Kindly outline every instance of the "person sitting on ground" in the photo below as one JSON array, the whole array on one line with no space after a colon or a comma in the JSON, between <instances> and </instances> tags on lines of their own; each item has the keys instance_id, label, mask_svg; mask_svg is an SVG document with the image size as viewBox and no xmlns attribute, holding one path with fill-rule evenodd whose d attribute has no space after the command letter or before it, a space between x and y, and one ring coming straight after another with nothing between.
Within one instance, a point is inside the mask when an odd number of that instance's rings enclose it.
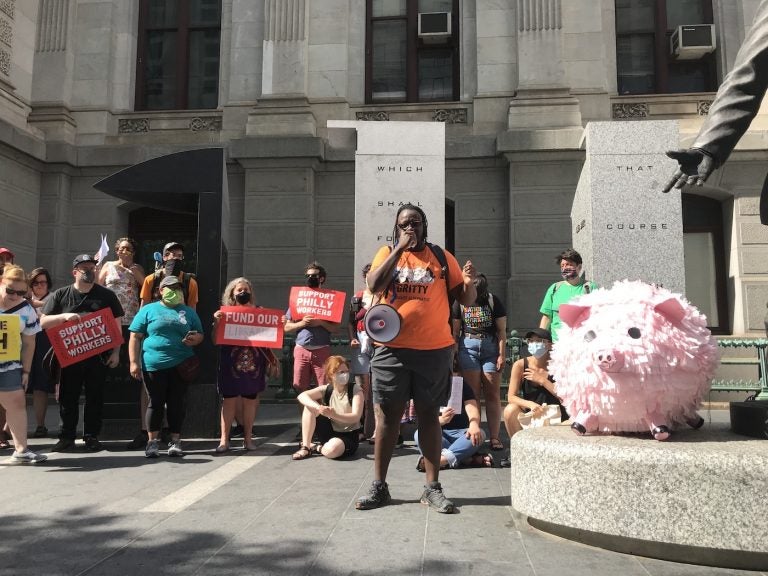
<instances>
[{"instance_id":1,"label":"person sitting on ground","mask_svg":"<svg viewBox=\"0 0 768 576\"><path fill-rule=\"evenodd\" d=\"M503 418L507 432L510 438L522 429L518 419L519 414L532 411L534 416L541 414L543 404L560 406L562 420L568 420L568 415L556 393L554 381L548 373L548 368L552 343L552 337L549 331L541 328L535 328L527 332L525 336L528 350L530 355L516 361L512 366L508 391L508 403L503 412ZM508 467L510 463L509 459L504 459L499 463L503 467Z\"/></svg>"},{"instance_id":2,"label":"person sitting on ground","mask_svg":"<svg viewBox=\"0 0 768 576\"><path fill-rule=\"evenodd\" d=\"M354 454L359 446L360 421L363 413L364 397L360 385L350 380L349 365L346 359L341 356L335 355L328 358L324 364L325 384L303 392L298 397L298 402L304 406L302 414L302 445L293 455L294 460L304 459L316 453L321 454L331 459L335 459ZM314 434L318 438L319 444L310 443Z\"/></svg>"},{"instance_id":3,"label":"person sitting on ground","mask_svg":"<svg viewBox=\"0 0 768 576\"><path fill-rule=\"evenodd\" d=\"M442 447L440 461L440 469L455 468L462 466L493 466L493 460L491 454L478 454L479 450L485 441L485 433L480 427L480 409L472 388L464 381L462 389L462 411L457 414L453 408L445 407L441 409L439 419L442 431ZM416 469L424 473L424 457L420 455ZM421 452L418 436L418 430L414 435L414 439Z\"/></svg>"}]
</instances>

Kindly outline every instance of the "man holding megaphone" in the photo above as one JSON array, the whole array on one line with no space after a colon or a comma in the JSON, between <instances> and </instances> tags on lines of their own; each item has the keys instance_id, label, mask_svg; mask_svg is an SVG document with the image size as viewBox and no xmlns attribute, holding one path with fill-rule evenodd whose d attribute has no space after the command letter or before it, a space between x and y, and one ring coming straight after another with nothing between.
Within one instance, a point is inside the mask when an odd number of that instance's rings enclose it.
<instances>
[{"instance_id":1,"label":"man holding megaphone","mask_svg":"<svg viewBox=\"0 0 768 576\"><path fill-rule=\"evenodd\" d=\"M472 305L477 297L474 282L476 271L470 260L461 268L454 256L440 247L427 242L428 219L422 208L407 203L398 210L392 237L398 239L393 247L384 246L377 252L366 280L367 286L382 304L372 306L367 314L372 317L364 325L376 344L371 361L372 384L377 424L377 439L375 446L374 480L368 493L357 501L356 508L362 510L376 508L390 503L391 499L386 481L386 476L399 430L400 419L407 401L412 398L417 412L419 442L424 458L426 482L420 501L441 513L453 513L456 507L444 495L438 479L441 451L441 430L438 410L448 400L454 345L450 322L450 305L454 299L465 305ZM376 309L386 305L392 310Z\"/></svg>"}]
</instances>

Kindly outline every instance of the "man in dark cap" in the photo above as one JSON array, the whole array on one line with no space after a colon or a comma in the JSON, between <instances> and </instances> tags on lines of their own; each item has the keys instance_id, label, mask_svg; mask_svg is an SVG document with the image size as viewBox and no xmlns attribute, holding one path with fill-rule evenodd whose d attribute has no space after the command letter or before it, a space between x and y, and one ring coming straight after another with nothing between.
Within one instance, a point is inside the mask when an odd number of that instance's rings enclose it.
<instances>
[{"instance_id":1,"label":"man in dark cap","mask_svg":"<svg viewBox=\"0 0 768 576\"><path fill-rule=\"evenodd\" d=\"M146 276L140 294L142 305L159 299L159 284L164 276L176 276L182 284L186 304L195 310L198 299L198 285L193 275L184 273L181 269L184 261L184 249L182 244L173 241L167 243L163 249L163 266L155 272Z\"/></svg>"},{"instance_id":2,"label":"man in dark cap","mask_svg":"<svg viewBox=\"0 0 768 576\"><path fill-rule=\"evenodd\" d=\"M60 415L62 423L58 441L51 451L65 451L74 448L79 415L79 401L81 390L85 388L84 427L83 437L86 451L98 451L102 448L98 438L102 424L103 396L107 368L114 368L119 364L119 344L112 349L106 361L98 354L62 368L59 390ZM107 308L111 309L119 333L121 329L119 318L124 314L121 304L114 292L96 283L96 260L88 254L81 254L74 259L72 267L74 282L55 291L42 307L41 326L46 329L77 319L81 316Z\"/></svg>"}]
</instances>

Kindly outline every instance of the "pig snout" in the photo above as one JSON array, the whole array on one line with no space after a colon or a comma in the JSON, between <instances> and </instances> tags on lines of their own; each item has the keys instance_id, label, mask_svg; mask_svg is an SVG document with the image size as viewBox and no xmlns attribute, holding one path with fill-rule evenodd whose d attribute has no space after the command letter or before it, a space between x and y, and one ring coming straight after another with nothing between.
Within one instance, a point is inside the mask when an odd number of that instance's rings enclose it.
<instances>
[{"instance_id":1,"label":"pig snout","mask_svg":"<svg viewBox=\"0 0 768 576\"><path fill-rule=\"evenodd\" d=\"M593 354L594 362L598 365L600 369L606 372L617 372L621 370L623 366L623 357L621 353L615 350L607 348L597 350Z\"/></svg>"}]
</instances>

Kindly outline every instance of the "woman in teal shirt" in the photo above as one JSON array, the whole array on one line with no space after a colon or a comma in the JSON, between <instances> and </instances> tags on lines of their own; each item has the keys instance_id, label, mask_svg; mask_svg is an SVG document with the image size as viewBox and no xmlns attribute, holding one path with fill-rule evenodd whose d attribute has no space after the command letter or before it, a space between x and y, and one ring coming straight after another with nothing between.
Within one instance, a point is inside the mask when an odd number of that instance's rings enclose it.
<instances>
[{"instance_id":1,"label":"woman in teal shirt","mask_svg":"<svg viewBox=\"0 0 768 576\"><path fill-rule=\"evenodd\" d=\"M187 385L177 370L178 365L195 354L191 348L201 343L203 338L201 321L195 310L184 304L183 288L176 276L165 276L160 284L161 300L142 306L128 328L131 333L129 351L131 376L144 382L150 401L146 415L149 440L145 450L145 457L156 458L159 453L159 435L167 406L167 418L172 440L168 448L168 456L183 456L180 435L185 413L184 403Z\"/></svg>"}]
</instances>

